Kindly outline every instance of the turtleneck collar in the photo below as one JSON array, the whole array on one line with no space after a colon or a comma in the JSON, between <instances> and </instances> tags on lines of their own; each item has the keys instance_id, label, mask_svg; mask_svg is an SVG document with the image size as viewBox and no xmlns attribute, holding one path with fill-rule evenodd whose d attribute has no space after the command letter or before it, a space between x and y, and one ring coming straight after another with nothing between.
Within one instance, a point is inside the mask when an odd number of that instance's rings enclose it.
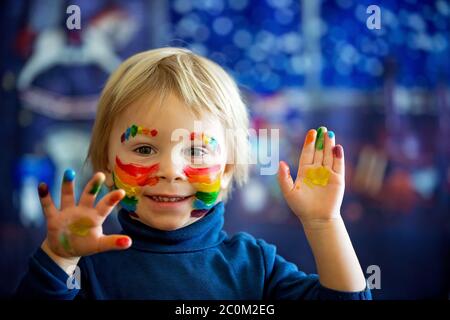
<instances>
[{"instance_id":1,"label":"turtleneck collar","mask_svg":"<svg viewBox=\"0 0 450 320\"><path fill-rule=\"evenodd\" d=\"M223 202L219 202L202 218L191 224L176 230L170 231L165 231L153 228L138 221L130 217L129 212L124 209L120 210L118 215L119 221L123 229L123 233L131 237L133 241L132 247L141 250L156 252L189 252L196 251L213 247L221 243L226 236L226 234L222 229L224 221L224 206Z\"/></svg>"}]
</instances>

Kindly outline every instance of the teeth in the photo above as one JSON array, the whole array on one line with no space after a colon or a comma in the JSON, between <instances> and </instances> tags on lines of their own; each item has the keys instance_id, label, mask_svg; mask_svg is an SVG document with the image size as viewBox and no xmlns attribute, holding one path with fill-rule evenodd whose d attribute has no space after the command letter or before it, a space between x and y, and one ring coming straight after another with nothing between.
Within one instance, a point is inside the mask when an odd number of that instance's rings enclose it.
<instances>
[{"instance_id":1,"label":"teeth","mask_svg":"<svg viewBox=\"0 0 450 320\"><path fill-rule=\"evenodd\" d=\"M155 201L162 202L174 202L181 201L187 198L188 197L170 197L154 196L150 196L151 199Z\"/></svg>"}]
</instances>

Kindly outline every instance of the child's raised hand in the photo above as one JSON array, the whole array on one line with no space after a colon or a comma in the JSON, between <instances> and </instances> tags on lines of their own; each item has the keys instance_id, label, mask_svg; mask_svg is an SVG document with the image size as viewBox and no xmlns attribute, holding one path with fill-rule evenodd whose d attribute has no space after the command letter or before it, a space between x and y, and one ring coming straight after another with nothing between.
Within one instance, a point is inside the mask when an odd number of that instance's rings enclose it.
<instances>
[{"instance_id":1,"label":"child's raised hand","mask_svg":"<svg viewBox=\"0 0 450 320\"><path fill-rule=\"evenodd\" d=\"M317 130L310 129L305 139L299 162L299 167L295 183L290 174L288 165L281 160L280 164L278 178L282 192L289 206L301 221L305 228L319 225L323 222L327 222L340 216L340 208L342 201L345 187L344 172L344 161L343 148L339 145L335 145L334 132L328 131L325 127L321 127Z\"/></svg>"},{"instance_id":2,"label":"child's raised hand","mask_svg":"<svg viewBox=\"0 0 450 320\"><path fill-rule=\"evenodd\" d=\"M131 244L131 238L121 235L110 235L106 236L103 234L102 225L106 218L115 206L125 195L124 190L117 190L110 192L105 196L94 206L95 199L98 192L105 179L105 175L100 172L94 175L85 188L77 205L75 201L73 181L76 173L72 170L66 170L63 181L61 193L61 206L59 211L55 206L48 191L48 187L45 183L41 183L38 189L41 203L47 222L47 237L45 241L49 250L58 257L65 258L71 258L85 256L101 252L112 250L127 249Z\"/></svg>"}]
</instances>

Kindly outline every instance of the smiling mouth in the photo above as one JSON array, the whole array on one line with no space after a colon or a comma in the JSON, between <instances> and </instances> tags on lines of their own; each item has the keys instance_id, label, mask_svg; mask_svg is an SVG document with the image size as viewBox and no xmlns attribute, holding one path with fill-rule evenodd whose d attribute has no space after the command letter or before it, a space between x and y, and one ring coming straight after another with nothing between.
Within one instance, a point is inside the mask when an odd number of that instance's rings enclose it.
<instances>
[{"instance_id":1,"label":"smiling mouth","mask_svg":"<svg viewBox=\"0 0 450 320\"><path fill-rule=\"evenodd\" d=\"M180 202L192 197L192 195L188 196L181 196L183 197L177 196L171 196L153 195L149 195L145 197L147 197L156 202L166 203L169 202Z\"/></svg>"}]
</instances>

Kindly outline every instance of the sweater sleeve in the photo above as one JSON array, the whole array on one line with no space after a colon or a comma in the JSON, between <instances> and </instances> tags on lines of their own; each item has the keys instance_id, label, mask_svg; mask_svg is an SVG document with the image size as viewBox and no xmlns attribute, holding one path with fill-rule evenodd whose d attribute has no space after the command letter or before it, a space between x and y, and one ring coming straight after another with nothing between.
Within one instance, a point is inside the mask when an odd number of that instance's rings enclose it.
<instances>
[{"instance_id":1,"label":"sweater sleeve","mask_svg":"<svg viewBox=\"0 0 450 320\"><path fill-rule=\"evenodd\" d=\"M15 293L15 297L29 299L29 298L44 299L69 300L75 299L80 290L79 290L74 278L69 279L69 277L64 270L59 267L40 247L30 258L28 269L24 275Z\"/></svg>"},{"instance_id":2,"label":"sweater sleeve","mask_svg":"<svg viewBox=\"0 0 450 320\"><path fill-rule=\"evenodd\" d=\"M320 284L318 275L314 274L307 274L299 270L295 264L287 261L276 253L276 246L267 244L264 240L257 240L258 244L261 248L264 259L265 271L264 299L287 300L371 300L371 293L367 286L365 290L358 292L345 292L333 290L325 287Z\"/></svg>"}]
</instances>

